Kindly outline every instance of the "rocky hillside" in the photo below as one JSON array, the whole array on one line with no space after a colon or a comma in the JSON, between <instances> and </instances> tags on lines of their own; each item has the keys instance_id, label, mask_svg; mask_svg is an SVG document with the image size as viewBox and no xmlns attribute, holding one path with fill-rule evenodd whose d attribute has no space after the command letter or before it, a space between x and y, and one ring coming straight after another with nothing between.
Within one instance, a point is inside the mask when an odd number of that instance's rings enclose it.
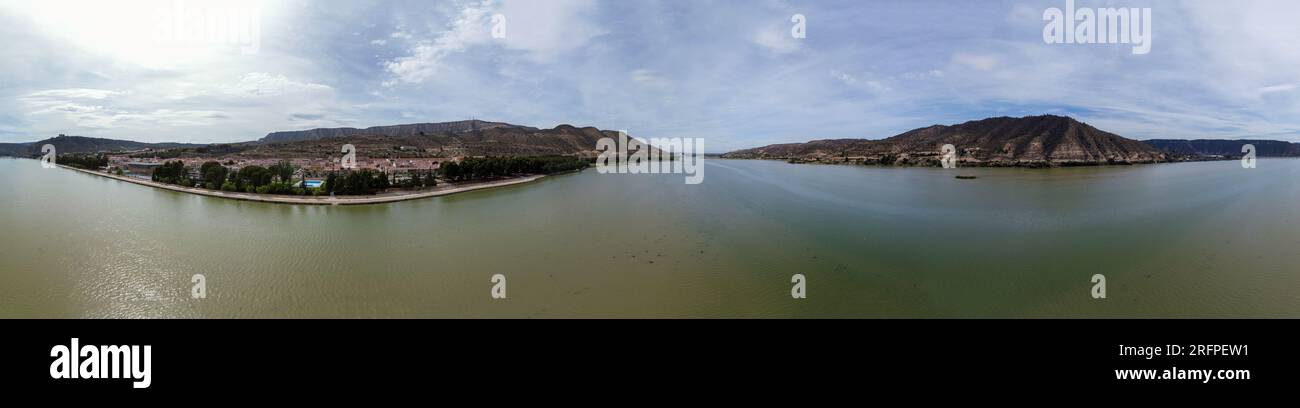
<instances>
[{"instance_id":1,"label":"rocky hillside","mask_svg":"<svg viewBox=\"0 0 1300 408\"><path fill-rule=\"evenodd\" d=\"M289 132L275 132L256 142L202 145L196 144L163 143L159 144L75 136L62 136L37 142L0 144L0 155L31 157L39 155L40 146L47 143L54 144L60 154L70 153L135 151L147 148L155 151L141 156L165 158L239 156L253 158L326 158L339 156L342 145L353 144L362 157L412 158L425 157L573 155L594 158L596 141L604 137L617 138L617 132L588 127L561 125L551 129L542 129L497 122L475 121L382 126L365 129L318 129Z\"/></svg>"},{"instance_id":2,"label":"rocky hillside","mask_svg":"<svg viewBox=\"0 0 1300 408\"><path fill-rule=\"evenodd\" d=\"M596 128L561 125L549 130L494 122L466 121L460 122L375 127L363 130L318 129L299 132L275 132L258 142L221 145L181 149L175 155L188 157L219 156L237 156L251 158L323 158L340 156L342 145L351 144L356 147L358 156L377 158L415 158L477 156L524 156L571 155L594 158L596 142L603 137L617 137L617 132L600 130ZM271 141L301 137L308 139L286 141Z\"/></svg>"},{"instance_id":3,"label":"rocky hillside","mask_svg":"<svg viewBox=\"0 0 1300 408\"><path fill-rule=\"evenodd\" d=\"M850 139L821 140L804 143L774 145L725 153L723 158L757 158L820 162L852 162L893 165L939 165L940 148L948 143L957 148L960 166L1021 166L1030 167L1080 165L1146 163L1168 161L1167 155L1143 143L1100 130L1069 117L1044 115L1019 118L1001 117L972 121L956 125L938 125L916 129L882 140Z\"/></svg>"},{"instance_id":4,"label":"rocky hillside","mask_svg":"<svg viewBox=\"0 0 1300 408\"><path fill-rule=\"evenodd\" d=\"M474 120L437 123L426 123L372 127L364 129L350 128L325 128L297 131L288 131L272 132L258 141L264 143L280 143L364 135L400 137L441 134L456 134L502 128L516 128L535 131L538 129L497 122L490 122Z\"/></svg>"}]
</instances>

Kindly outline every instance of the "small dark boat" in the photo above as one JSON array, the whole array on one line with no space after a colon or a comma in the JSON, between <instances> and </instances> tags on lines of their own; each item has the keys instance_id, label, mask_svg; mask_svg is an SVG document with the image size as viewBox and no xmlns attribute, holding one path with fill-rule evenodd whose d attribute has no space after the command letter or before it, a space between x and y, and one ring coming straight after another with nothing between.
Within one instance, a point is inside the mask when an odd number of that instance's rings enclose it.
<instances>
[{"instance_id":1,"label":"small dark boat","mask_svg":"<svg viewBox=\"0 0 1300 408\"><path fill-rule=\"evenodd\" d=\"M976 179L977 177L978 176L970 175L957 175L956 178L959 179L967 180L968 179Z\"/></svg>"}]
</instances>

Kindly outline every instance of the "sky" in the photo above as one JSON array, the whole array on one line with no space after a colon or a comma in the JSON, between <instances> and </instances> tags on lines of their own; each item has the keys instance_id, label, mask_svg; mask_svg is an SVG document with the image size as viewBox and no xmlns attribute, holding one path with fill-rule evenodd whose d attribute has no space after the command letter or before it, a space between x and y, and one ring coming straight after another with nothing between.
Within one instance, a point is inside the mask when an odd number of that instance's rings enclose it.
<instances>
[{"instance_id":1,"label":"sky","mask_svg":"<svg viewBox=\"0 0 1300 408\"><path fill-rule=\"evenodd\" d=\"M637 137L702 137L711 152L781 143L836 138L884 138L915 128L999 116L1068 115L1129 138L1261 138L1300 142L1300 1L1196 1L1078 0L1075 8L1152 8L1150 53L1134 54L1132 44L1057 44L1044 41L1045 10L1066 8L1066 1L493 0L437 1L188 1L0 0L0 142L30 142L62 134L156 142L210 143L255 140L272 131L479 119L548 128L561 124L624 130ZM792 35L795 14L804 16L803 39Z\"/></svg>"}]
</instances>

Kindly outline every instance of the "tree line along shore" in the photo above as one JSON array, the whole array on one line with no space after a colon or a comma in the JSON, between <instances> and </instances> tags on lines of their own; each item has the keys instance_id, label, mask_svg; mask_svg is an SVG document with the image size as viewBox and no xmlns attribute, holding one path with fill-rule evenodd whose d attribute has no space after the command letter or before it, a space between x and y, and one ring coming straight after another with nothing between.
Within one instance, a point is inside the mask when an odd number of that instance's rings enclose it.
<instances>
[{"instance_id":1,"label":"tree line along shore","mask_svg":"<svg viewBox=\"0 0 1300 408\"><path fill-rule=\"evenodd\" d=\"M186 166L184 162L177 160L163 162L152 170L148 180L155 183L216 192L315 197L340 195L347 196L367 196L396 191L416 192L438 186L439 182L476 182L559 173L583 169L590 166L589 160L570 156L526 156L522 157L472 157L444 163L435 169L414 169L390 171L371 169L361 169L315 172L296 167L287 160L268 166L251 165L234 168L215 160L205 162L198 166ZM110 167L106 156L99 154L77 154L57 157L58 164L74 168L123 177L140 179L140 175L129 175L125 169Z\"/></svg>"}]
</instances>

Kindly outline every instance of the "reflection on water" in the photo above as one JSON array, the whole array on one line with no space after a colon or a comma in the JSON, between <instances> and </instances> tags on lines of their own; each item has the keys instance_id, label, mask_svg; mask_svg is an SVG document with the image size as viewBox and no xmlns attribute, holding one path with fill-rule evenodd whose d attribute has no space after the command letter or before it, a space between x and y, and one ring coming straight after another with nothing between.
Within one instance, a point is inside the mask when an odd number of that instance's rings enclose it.
<instances>
[{"instance_id":1,"label":"reflection on water","mask_svg":"<svg viewBox=\"0 0 1300 408\"><path fill-rule=\"evenodd\" d=\"M0 317L391 317L496 316L981 317L1020 316L1102 317L1199 316L1300 316L1300 188L1300 160L1266 159L1249 171L1232 162L1061 169L960 169L978 180L956 180L952 169L787 165L779 162L710 160L704 185L684 185L679 175L602 175L592 171L544 179L536 183L423 200L355 207L295 206L225 200L158 190L59 169L42 169L35 160L0 160ZM1098 302L1088 296L1094 272L1108 276L1108 298ZM808 277L808 299L790 299L790 277L798 272ZM490 276L500 273L508 277L508 299L492 300ZM208 299L190 299L191 276L206 275Z\"/></svg>"}]
</instances>

